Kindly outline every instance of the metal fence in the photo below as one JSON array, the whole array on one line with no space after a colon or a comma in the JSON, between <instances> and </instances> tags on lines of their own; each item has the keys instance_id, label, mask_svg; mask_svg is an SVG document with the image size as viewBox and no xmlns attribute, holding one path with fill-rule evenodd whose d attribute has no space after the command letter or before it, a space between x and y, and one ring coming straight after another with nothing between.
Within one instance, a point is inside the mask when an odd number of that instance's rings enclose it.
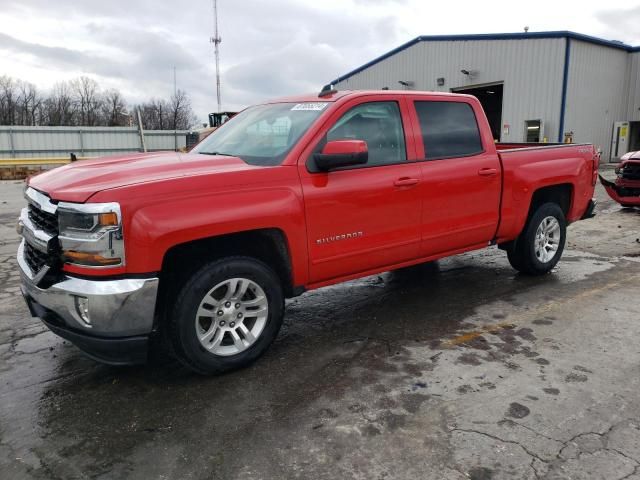
<instances>
[{"instance_id":1,"label":"metal fence","mask_svg":"<svg viewBox=\"0 0 640 480\"><path fill-rule=\"evenodd\" d=\"M122 153L139 152L143 150L139 132L136 127L54 127L0 126L0 159L35 159L68 158L72 152L78 157L94 157ZM173 150L186 147L188 130L150 130L144 132L146 146L148 151Z\"/></svg>"}]
</instances>

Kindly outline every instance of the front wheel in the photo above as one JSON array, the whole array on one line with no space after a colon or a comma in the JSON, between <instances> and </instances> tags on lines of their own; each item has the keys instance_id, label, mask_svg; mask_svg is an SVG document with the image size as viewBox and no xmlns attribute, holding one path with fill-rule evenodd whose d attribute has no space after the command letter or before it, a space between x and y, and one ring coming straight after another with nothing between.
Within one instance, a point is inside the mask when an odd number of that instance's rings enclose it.
<instances>
[{"instance_id":1,"label":"front wheel","mask_svg":"<svg viewBox=\"0 0 640 480\"><path fill-rule=\"evenodd\" d=\"M507 249L508 260L513 268L523 273L531 275L541 275L547 273L553 269L560 259L565 245L566 237L566 220L562 210L556 203L547 203L540 206L530 218L524 230L511 247Z\"/></svg>"},{"instance_id":2,"label":"front wheel","mask_svg":"<svg viewBox=\"0 0 640 480\"><path fill-rule=\"evenodd\" d=\"M284 297L278 276L264 263L249 257L231 257L209 263L193 275L182 288L175 304L169 324L169 332L176 356L183 363L201 374L216 374L246 366L262 355L276 337L281 326L284 314Z\"/></svg>"}]
</instances>

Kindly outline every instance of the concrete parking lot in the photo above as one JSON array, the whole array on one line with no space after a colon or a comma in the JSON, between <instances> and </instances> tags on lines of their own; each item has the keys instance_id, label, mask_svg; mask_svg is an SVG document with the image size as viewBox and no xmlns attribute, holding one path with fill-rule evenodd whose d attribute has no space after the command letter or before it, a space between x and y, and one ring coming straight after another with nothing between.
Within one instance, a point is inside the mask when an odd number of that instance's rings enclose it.
<instances>
[{"instance_id":1,"label":"concrete parking lot","mask_svg":"<svg viewBox=\"0 0 640 480\"><path fill-rule=\"evenodd\" d=\"M13 226L22 203L21 182L1 182L0 193L0 477L8 479L142 478L147 479L542 479L640 479L640 210L624 209L610 201L599 186L598 217L571 225L565 255L554 273L537 279L521 276L511 269L503 252L493 248L394 273L388 273L308 293L289 302L284 327L272 348L252 367L219 377L198 377L168 359L145 367L115 368L98 364L30 318L19 292L15 255L18 239Z\"/></svg>"}]
</instances>

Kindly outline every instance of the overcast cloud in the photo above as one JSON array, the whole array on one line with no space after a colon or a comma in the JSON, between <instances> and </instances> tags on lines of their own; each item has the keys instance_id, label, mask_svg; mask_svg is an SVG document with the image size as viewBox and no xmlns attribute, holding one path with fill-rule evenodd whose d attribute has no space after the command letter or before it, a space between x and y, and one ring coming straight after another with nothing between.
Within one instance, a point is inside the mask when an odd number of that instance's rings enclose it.
<instances>
[{"instance_id":1,"label":"overcast cloud","mask_svg":"<svg viewBox=\"0 0 640 480\"><path fill-rule=\"evenodd\" d=\"M624 7L614 8L601 1L565 2L543 0L533 3L459 1L455 3L418 0L268 0L219 0L223 109L234 110L269 97L319 90L324 83L419 35L510 32L520 31L528 24L530 31L569 30L640 46L640 5L621 2ZM173 90L173 66L177 71L178 87L190 93L196 113L204 120L207 112L216 110L213 50L208 38L213 35L212 0L194 0L182 3L162 0L0 0L0 73L28 80L46 90L57 81L84 75L93 76L104 88L117 87L131 103L154 96L167 98Z\"/></svg>"}]
</instances>

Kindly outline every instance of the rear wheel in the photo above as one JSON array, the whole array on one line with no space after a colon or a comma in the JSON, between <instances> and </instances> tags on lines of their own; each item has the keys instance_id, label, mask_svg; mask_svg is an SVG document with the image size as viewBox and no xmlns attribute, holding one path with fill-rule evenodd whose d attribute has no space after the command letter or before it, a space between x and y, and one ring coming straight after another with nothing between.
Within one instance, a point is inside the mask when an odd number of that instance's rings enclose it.
<instances>
[{"instance_id":1,"label":"rear wheel","mask_svg":"<svg viewBox=\"0 0 640 480\"><path fill-rule=\"evenodd\" d=\"M566 237L566 220L562 210L556 203L547 203L540 206L530 218L524 230L515 242L507 250L508 259L513 268L523 273L531 275L541 275L547 273L553 269L560 259L565 245Z\"/></svg>"},{"instance_id":2,"label":"rear wheel","mask_svg":"<svg viewBox=\"0 0 640 480\"><path fill-rule=\"evenodd\" d=\"M282 323L284 312L284 297L278 276L264 263L248 257L232 257L210 263L195 273L182 288L174 307L169 329L175 353L179 360L197 372L205 374L221 373L248 365L262 354L276 337Z\"/></svg>"}]
</instances>

